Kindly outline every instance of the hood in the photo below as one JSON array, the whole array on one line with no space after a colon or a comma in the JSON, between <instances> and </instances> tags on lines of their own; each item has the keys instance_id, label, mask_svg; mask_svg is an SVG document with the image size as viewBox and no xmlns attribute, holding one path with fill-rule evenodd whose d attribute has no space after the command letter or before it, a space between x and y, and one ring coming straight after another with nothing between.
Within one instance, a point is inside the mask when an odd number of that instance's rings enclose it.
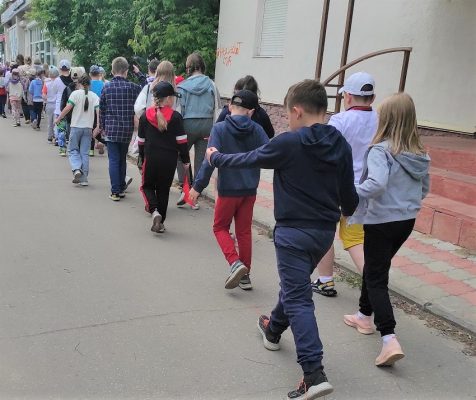
<instances>
[{"instance_id":1,"label":"hood","mask_svg":"<svg viewBox=\"0 0 476 400\"><path fill-rule=\"evenodd\" d=\"M68 75L68 76L61 75L60 78L65 86L67 86L71 84L72 82L73 84L73 82L72 78Z\"/></svg>"},{"instance_id":2,"label":"hood","mask_svg":"<svg viewBox=\"0 0 476 400\"><path fill-rule=\"evenodd\" d=\"M413 179L420 180L428 174L430 163L430 158L428 154L420 155L412 153L404 152L393 156L394 158L400 165Z\"/></svg>"},{"instance_id":3,"label":"hood","mask_svg":"<svg viewBox=\"0 0 476 400\"><path fill-rule=\"evenodd\" d=\"M155 127L156 128L158 128L157 116L157 112L161 112L167 122L167 124L170 120L174 111L172 108L168 107L157 108L156 106L151 106L153 107L149 107L146 111L146 117L149 123Z\"/></svg>"},{"instance_id":4,"label":"hood","mask_svg":"<svg viewBox=\"0 0 476 400\"><path fill-rule=\"evenodd\" d=\"M227 133L229 133L237 137L237 138L241 137L245 137L249 135L249 133L253 130L252 121L248 116L238 115L227 115L225 119Z\"/></svg>"},{"instance_id":5,"label":"hood","mask_svg":"<svg viewBox=\"0 0 476 400\"><path fill-rule=\"evenodd\" d=\"M196 75L190 77L184 81L180 83L179 88L198 96L203 94L208 91L209 91L213 88L213 84L211 80L208 76L204 75Z\"/></svg>"},{"instance_id":6,"label":"hood","mask_svg":"<svg viewBox=\"0 0 476 400\"><path fill-rule=\"evenodd\" d=\"M336 143L342 140L342 137L336 128L330 125L315 124L310 127L306 127L299 129L298 133L301 141L307 151L310 152L321 160L333 164L337 164L340 160L343 148L342 146L336 148Z\"/></svg>"}]
</instances>

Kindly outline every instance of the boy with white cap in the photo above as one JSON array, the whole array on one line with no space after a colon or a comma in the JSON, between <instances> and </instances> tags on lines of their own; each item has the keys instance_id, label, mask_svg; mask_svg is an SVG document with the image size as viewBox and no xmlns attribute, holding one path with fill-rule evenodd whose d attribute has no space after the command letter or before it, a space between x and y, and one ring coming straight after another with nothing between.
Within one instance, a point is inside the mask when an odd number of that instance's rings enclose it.
<instances>
[{"instance_id":1,"label":"boy with white cap","mask_svg":"<svg viewBox=\"0 0 476 400\"><path fill-rule=\"evenodd\" d=\"M345 82L343 87L338 90L343 96L345 111L332 116L328 123L338 129L350 145L352 150L354 175L354 183L358 184L361 177L364 156L376 132L378 121L377 112L370 107L375 98L374 92L375 82L372 76L365 72L358 72L351 75ZM344 249L348 251L359 272L362 273L364 264L363 246L364 238L363 226L358 224L348 225L345 218L341 217L340 222L339 233ZM337 296L333 279L334 253L333 245L318 265L319 277L312 284L313 290L317 293L329 297Z\"/></svg>"}]
</instances>

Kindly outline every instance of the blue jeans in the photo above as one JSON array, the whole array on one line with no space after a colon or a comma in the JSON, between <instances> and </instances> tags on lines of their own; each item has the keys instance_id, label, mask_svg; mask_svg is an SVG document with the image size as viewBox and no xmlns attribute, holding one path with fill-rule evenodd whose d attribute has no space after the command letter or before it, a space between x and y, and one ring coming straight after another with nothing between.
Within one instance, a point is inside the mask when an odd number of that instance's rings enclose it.
<instances>
[{"instance_id":1,"label":"blue jeans","mask_svg":"<svg viewBox=\"0 0 476 400\"><path fill-rule=\"evenodd\" d=\"M89 150L92 134L92 128L83 128L71 127L70 136L68 147L69 159L72 171L79 170L83 173L82 181L87 181L88 174L89 170Z\"/></svg>"},{"instance_id":2,"label":"blue jeans","mask_svg":"<svg viewBox=\"0 0 476 400\"><path fill-rule=\"evenodd\" d=\"M313 295L310 277L316 266L329 249L334 239L335 231L309 228L275 227L274 240L281 288L278 302L270 316L270 328L273 333L281 334L290 326L293 333L297 354L297 361L301 366L305 374L310 373L322 366L323 346L320 338L314 311Z\"/></svg>"},{"instance_id":3,"label":"blue jeans","mask_svg":"<svg viewBox=\"0 0 476 400\"><path fill-rule=\"evenodd\" d=\"M109 142L108 140L107 144L109 163L109 171L111 186L111 194L118 194L122 193L125 189L125 183L126 169L127 161L128 143L116 142Z\"/></svg>"}]
</instances>

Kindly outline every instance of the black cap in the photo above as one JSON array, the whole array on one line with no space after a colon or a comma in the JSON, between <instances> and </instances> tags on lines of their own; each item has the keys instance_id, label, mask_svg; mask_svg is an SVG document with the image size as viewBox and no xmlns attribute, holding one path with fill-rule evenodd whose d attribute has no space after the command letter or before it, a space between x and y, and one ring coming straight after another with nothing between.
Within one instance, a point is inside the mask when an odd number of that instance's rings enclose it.
<instances>
[{"instance_id":1,"label":"black cap","mask_svg":"<svg viewBox=\"0 0 476 400\"><path fill-rule=\"evenodd\" d=\"M177 93L171 83L170 83L166 81L161 81L155 85L152 91L153 92L153 96L157 98L164 98L170 96L182 97L181 96L181 94Z\"/></svg>"},{"instance_id":2,"label":"black cap","mask_svg":"<svg viewBox=\"0 0 476 400\"><path fill-rule=\"evenodd\" d=\"M258 108L258 96L253 92L249 90L245 90L240 90L236 92L233 96L231 100L231 104L245 108L250 110Z\"/></svg>"}]
</instances>

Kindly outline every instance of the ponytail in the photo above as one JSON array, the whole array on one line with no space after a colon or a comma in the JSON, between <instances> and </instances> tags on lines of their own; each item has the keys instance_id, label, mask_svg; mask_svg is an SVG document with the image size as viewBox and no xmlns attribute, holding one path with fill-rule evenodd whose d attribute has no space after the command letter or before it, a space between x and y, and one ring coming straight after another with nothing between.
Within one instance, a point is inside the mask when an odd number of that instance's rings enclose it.
<instances>
[{"instance_id":1,"label":"ponytail","mask_svg":"<svg viewBox=\"0 0 476 400\"><path fill-rule=\"evenodd\" d=\"M158 128L160 132L165 132L167 128L167 122L165 118L160 109L161 107L161 99L155 99L155 103L157 107L157 112L156 114L157 118Z\"/></svg>"},{"instance_id":2,"label":"ponytail","mask_svg":"<svg viewBox=\"0 0 476 400\"><path fill-rule=\"evenodd\" d=\"M85 112L88 111L89 107L88 90L88 88L86 85L84 88L85 95L84 110Z\"/></svg>"},{"instance_id":3,"label":"ponytail","mask_svg":"<svg viewBox=\"0 0 476 400\"><path fill-rule=\"evenodd\" d=\"M79 78L78 83L82 85L84 89L85 95L84 110L85 112L88 111L89 107L89 103L88 94L90 83L90 79L88 75L86 73Z\"/></svg>"}]
</instances>

